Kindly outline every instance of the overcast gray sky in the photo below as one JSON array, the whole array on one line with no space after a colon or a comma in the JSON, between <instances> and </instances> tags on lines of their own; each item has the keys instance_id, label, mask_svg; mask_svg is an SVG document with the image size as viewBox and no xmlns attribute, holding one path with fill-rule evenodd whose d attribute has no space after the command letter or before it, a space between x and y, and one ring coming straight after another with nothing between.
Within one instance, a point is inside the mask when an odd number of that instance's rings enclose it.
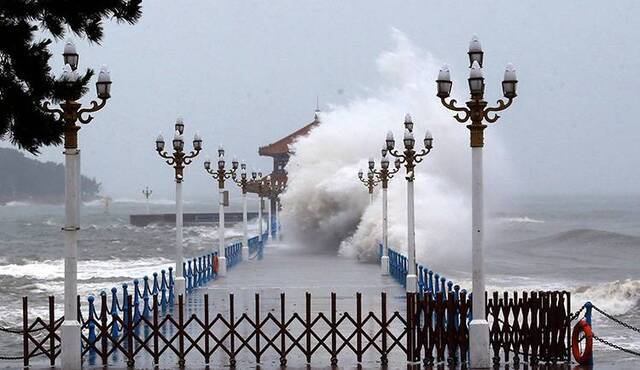
<instances>
[{"instance_id":1,"label":"overcast gray sky","mask_svg":"<svg viewBox=\"0 0 640 370\"><path fill-rule=\"evenodd\" d=\"M143 3L143 17L136 26L108 24L102 46L78 42L81 68L109 65L114 82L111 101L80 134L83 172L102 181L105 193L117 198L139 198L142 187L150 185L158 198L173 199L172 171L153 151L155 138L160 131L169 139L176 116L184 116L187 140L198 130L204 138L205 153L213 154L219 143L252 166L268 169L271 161L257 156L257 146L268 144L311 121L317 94L323 109L330 104L344 104L381 84L374 59L392 45L391 28L399 29L418 46L449 63L454 79L454 90L466 89L468 40L477 33L484 47L488 99L493 103L498 97L504 59L513 62L519 72L519 97L497 127L491 127L486 141L489 152L492 136L503 142L518 179L501 177L501 172L486 162L487 175L515 193L636 193L640 178L640 129L634 108L640 81L640 33L634 20L640 8L637 1L572 1L552 2L530 1L300 1L296 0L242 1L186 1L148 0ZM201 158L186 171L185 198L215 197L214 183L204 175ZM61 147L44 149L41 159L62 162ZM54 71L61 71L61 56L54 57ZM57 54L63 49L60 42L52 51Z\"/></svg>"}]
</instances>

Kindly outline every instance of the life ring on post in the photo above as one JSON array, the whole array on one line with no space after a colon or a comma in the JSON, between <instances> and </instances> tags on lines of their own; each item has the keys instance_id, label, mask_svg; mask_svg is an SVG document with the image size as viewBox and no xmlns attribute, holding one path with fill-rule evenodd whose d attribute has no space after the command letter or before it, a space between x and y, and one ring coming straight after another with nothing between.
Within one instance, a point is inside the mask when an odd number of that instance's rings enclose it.
<instances>
[{"instance_id":1,"label":"life ring on post","mask_svg":"<svg viewBox=\"0 0 640 370\"><path fill-rule=\"evenodd\" d=\"M218 273L218 256L216 256L218 255L214 256L213 265L213 269L216 274Z\"/></svg>"},{"instance_id":2,"label":"life ring on post","mask_svg":"<svg viewBox=\"0 0 640 370\"><path fill-rule=\"evenodd\" d=\"M586 320L582 319L574 326L572 334L572 354L576 361L581 365L589 365L592 361L592 357L593 335L591 326L587 322ZM584 339L584 345L581 349L581 343Z\"/></svg>"}]
</instances>

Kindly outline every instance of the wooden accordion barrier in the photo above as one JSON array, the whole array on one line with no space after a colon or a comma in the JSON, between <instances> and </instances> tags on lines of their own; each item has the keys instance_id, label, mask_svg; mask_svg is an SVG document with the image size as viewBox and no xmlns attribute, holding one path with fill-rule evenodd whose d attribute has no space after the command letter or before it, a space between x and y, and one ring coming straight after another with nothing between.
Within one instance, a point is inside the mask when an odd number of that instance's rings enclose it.
<instances>
[{"instance_id":1,"label":"wooden accordion barrier","mask_svg":"<svg viewBox=\"0 0 640 370\"><path fill-rule=\"evenodd\" d=\"M182 295L176 305L164 309L157 294L151 297L151 310L137 311L130 294L125 302L122 314L110 307L106 295L101 295L99 301L85 319L79 313L78 317L82 324L82 360L90 365L119 365L150 367L218 365L236 367L252 366L267 360L282 365L311 363L335 366L339 363L393 364L422 363L427 366L445 364L457 366L468 363L469 347L469 323L472 317L470 296L463 290L456 289L434 293L406 293L406 299L394 297L397 310L389 311L386 293L382 293L374 305L364 306L361 293L356 293L354 303L344 302L354 310L338 310L336 293L332 293L322 309L314 308L311 293L306 293L299 309L289 309L283 292L273 307L261 302L260 294L255 294L251 307L239 307L231 293L223 306L214 312L207 293L194 312L189 314ZM495 363L555 363L569 361L570 297L569 292L533 292L529 293L494 293L487 301L487 316L490 326L490 342ZM24 365L29 367L29 361L41 354L53 366L59 354L60 339L57 333L63 318L55 319L53 297L49 302L49 318L29 322L27 303L24 299ZM36 328L41 332L38 338L31 334Z\"/></svg>"}]
</instances>

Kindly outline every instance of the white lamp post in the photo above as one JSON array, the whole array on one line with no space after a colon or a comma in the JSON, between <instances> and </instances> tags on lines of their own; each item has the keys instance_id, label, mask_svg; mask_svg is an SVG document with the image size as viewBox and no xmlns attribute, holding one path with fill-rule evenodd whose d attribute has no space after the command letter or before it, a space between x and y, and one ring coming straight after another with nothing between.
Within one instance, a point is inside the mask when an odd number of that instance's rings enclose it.
<instances>
[{"instance_id":1,"label":"white lamp post","mask_svg":"<svg viewBox=\"0 0 640 370\"><path fill-rule=\"evenodd\" d=\"M263 181L262 172L261 171L257 172L252 172L252 180L257 183L257 188L259 201L258 208L258 220L259 230L258 241L262 243L263 226L263 222L262 207L264 191L263 186Z\"/></svg>"},{"instance_id":2,"label":"white lamp post","mask_svg":"<svg viewBox=\"0 0 640 370\"><path fill-rule=\"evenodd\" d=\"M247 188L248 180L246 168L246 165L243 161L240 166L241 171L240 174L240 179L237 179L235 175L233 178L234 182L241 188L242 192L243 214L243 234L242 253L242 257L246 262L249 258L248 235L248 227L247 204Z\"/></svg>"},{"instance_id":3,"label":"white lamp post","mask_svg":"<svg viewBox=\"0 0 640 370\"><path fill-rule=\"evenodd\" d=\"M272 229L272 219L271 194L272 194L271 190L273 183L272 185L271 177L269 174L266 178L265 185L267 187L268 213L267 234L267 240L268 240L273 237L271 235Z\"/></svg>"},{"instance_id":4,"label":"white lamp post","mask_svg":"<svg viewBox=\"0 0 640 370\"><path fill-rule=\"evenodd\" d=\"M382 275L389 275L388 241L388 201L387 199L388 183L394 174L398 172L401 166L400 159L397 157L394 163L396 169L389 170L389 161L387 155L387 149L385 145L382 150L381 170L376 170L374 160L369 160L369 170L374 173L382 184L382 190L383 238L383 244L381 260L381 269Z\"/></svg>"},{"instance_id":5,"label":"white lamp post","mask_svg":"<svg viewBox=\"0 0 640 370\"><path fill-rule=\"evenodd\" d=\"M226 276L227 264L225 252L225 230L224 203L225 181L226 179L234 177L239 164L235 157L232 162L232 167L230 171L226 171L225 168L224 150L221 145L218 150L218 156L217 169L211 168L211 162L208 158L204 163L204 168L218 182L219 194L219 226L218 231L219 237L218 260L218 276L222 277Z\"/></svg>"},{"instance_id":6,"label":"white lamp post","mask_svg":"<svg viewBox=\"0 0 640 370\"><path fill-rule=\"evenodd\" d=\"M517 79L513 66L507 65L502 84L503 94L507 101L499 100L496 107L487 107L487 103L484 99L484 92L485 82L482 74L483 58L483 52L478 38L474 36L470 42L468 55L470 68L468 81L471 99L466 102L466 107L456 106L456 100L445 101L450 95L452 84L449 70L446 65L440 70L437 81L437 94L444 106L453 111L457 112L454 118L460 123L472 122L466 126L470 131L470 140L472 156L472 265L473 319L469 326L470 344L470 364L472 368L487 368L491 366L490 356L489 325L486 319L485 304L485 291L484 252L483 238L484 232L483 187L483 160L484 130L487 126L484 122L493 123L497 121L499 117L496 113L509 107L516 96Z\"/></svg>"},{"instance_id":7,"label":"white lamp post","mask_svg":"<svg viewBox=\"0 0 640 370\"><path fill-rule=\"evenodd\" d=\"M415 168L416 164L421 162L426 155L431 151L432 147L433 139L428 130L425 135L424 142L425 148L418 153L414 148L415 144L415 140L412 131L414 126L411 117L408 113L405 117L405 132L403 140L405 150L401 152L394 150L395 145L395 141L391 132L387 134L386 142L387 152L400 160L400 164L404 164L406 169L407 191L407 204L408 220L407 224L408 248L408 273L406 279L406 290L409 294L417 292L416 254L415 247L415 222L414 199L414 190Z\"/></svg>"},{"instance_id":8,"label":"white lamp post","mask_svg":"<svg viewBox=\"0 0 640 370\"><path fill-rule=\"evenodd\" d=\"M276 226L276 230L277 240L281 240L280 231L281 233L281 227L279 215L280 201L279 195L278 194L275 198L275 212Z\"/></svg>"},{"instance_id":9,"label":"white lamp post","mask_svg":"<svg viewBox=\"0 0 640 370\"><path fill-rule=\"evenodd\" d=\"M369 195L369 204L371 205L372 204L374 199L373 194L374 189L378 182L375 179L374 173L370 170L367 173L367 177L365 178L362 170L359 170L358 175L359 180L362 182L365 187L367 187ZM373 163L373 159L370 159L369 163L369 167L371 168L371 163Z\"/></svg>"},{"instance_id":10,"label":"white lamp post","mask_svg":"<svg viewBox=\"0 0 640 370\"><path fill-rule=\"evenodd\" d=\"M76 96L67 97L54 109L49 101L44 102L41 107L43 111L54 115L55 119L63 125L64 135L65 177L65 224L63 228L65 239L64 266L64 314L67 319L61 325L62 366L66 369L73 369L81 367L80 349L81 345L81 324L74 319L77 315L77 262L78 256L77 249L79 225L79 210L81 198L80 179L81 179L80 152L78 145L78 132L81 126L76 125L78 121L84 124L88 123L94 118L90 114L103 108L110 97L110 91L111 83L110 74L106 67L102 65L96 84L97 95L101 102L92 101L90 107L84 109L77 100L81 97L79 92ZM60 80L80 91L79 76L77 70L79 57L74 44L68 40L64 48L63 57L65 65Z\"/></svg>"},{"instance_id":11,"label":"white lamp post","mask_svg":"<svg viewBox=\"0 0 640 370\"><path fill-rule=\"evenodd\" d=\"M270 235L273 231L273 225L275 224L276 229L275 231L279 237L278 229L279 225L279 215L278 211L279 205L279 196L284 190L286 184L282 181L277 179L271 178L270 175L265 183L266 191L269 201L270 209L269 215L270 223ZM275 218L272 217L271 204L273 203L275 206Z\"/></svg>"},{"instance_id":12,"label":"white lamp post","mask_svg":"<svg viewBox=\"0 0 640 370\"><path fill-rule=\"evenodd\" d=\"M184 167L192 163L192 159L195 158L202 149L202 138L196 133L193 140L193 146L194 150L187 154L184 151L184 141L183 139L184 125L182 118L177 118L175 125L175 132L172 144L174 152L170 155L164 150L165 144L163 137L159 135L156 141L156 150L161 157L166 159L166 163L173 167L175 171L176 193L176 266L175 286L174 293L176 296L185 295L186 289L183 266L184 259L183 254L183 208L182 187ZM174 302L178 303L177 298Z\"/></svg>"}]
</instances>

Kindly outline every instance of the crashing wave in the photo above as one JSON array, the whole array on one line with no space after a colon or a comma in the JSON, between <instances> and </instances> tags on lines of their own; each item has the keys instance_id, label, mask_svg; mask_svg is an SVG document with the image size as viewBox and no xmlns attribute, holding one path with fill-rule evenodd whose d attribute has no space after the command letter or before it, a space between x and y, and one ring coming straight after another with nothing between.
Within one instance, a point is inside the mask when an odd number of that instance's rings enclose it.
<instances>
[{"instance_id":1,"label":"crashing wave","mask_svg":"<svg viewBox=\"0 0 640 370\"><path fill-rule=\"evenodd\" d=\"M396 138L397 146L402 148L403 118L408 111L412 114L415 124L414 132L420 139L428 127L434 137L434 149L425 161L416 167L415 194L417 259L427 262L452 258L452 254L468 254L469 240L468 226L470 222L468 133L456 124L435 96L434 80L440 65L432 56L420 50L401 32L394 30L395 48L382 54L377 61L378 69L385 80L389 83L365 98L357 99L344 106L334 106L321 115L321 124L293 145L293 155L287 167L289 176L288 189L282 197L283 208L282 217L287 227L287 236L312 249L329 248L343 255L373 260L377 253L377 240L381 239L382 212L380 190L376 189L375 200L370 206L367 192L356 176L359 169L365 168L368 157L375 156L377 163L387 131L392 130ZM406 250L406 184L402 170L389 184L389 244L400 251ZM491 163L502 168L505 156L492 156ZM499 154L502 147L492 138L492 151Z\"/></svg>"}]
</instances>

